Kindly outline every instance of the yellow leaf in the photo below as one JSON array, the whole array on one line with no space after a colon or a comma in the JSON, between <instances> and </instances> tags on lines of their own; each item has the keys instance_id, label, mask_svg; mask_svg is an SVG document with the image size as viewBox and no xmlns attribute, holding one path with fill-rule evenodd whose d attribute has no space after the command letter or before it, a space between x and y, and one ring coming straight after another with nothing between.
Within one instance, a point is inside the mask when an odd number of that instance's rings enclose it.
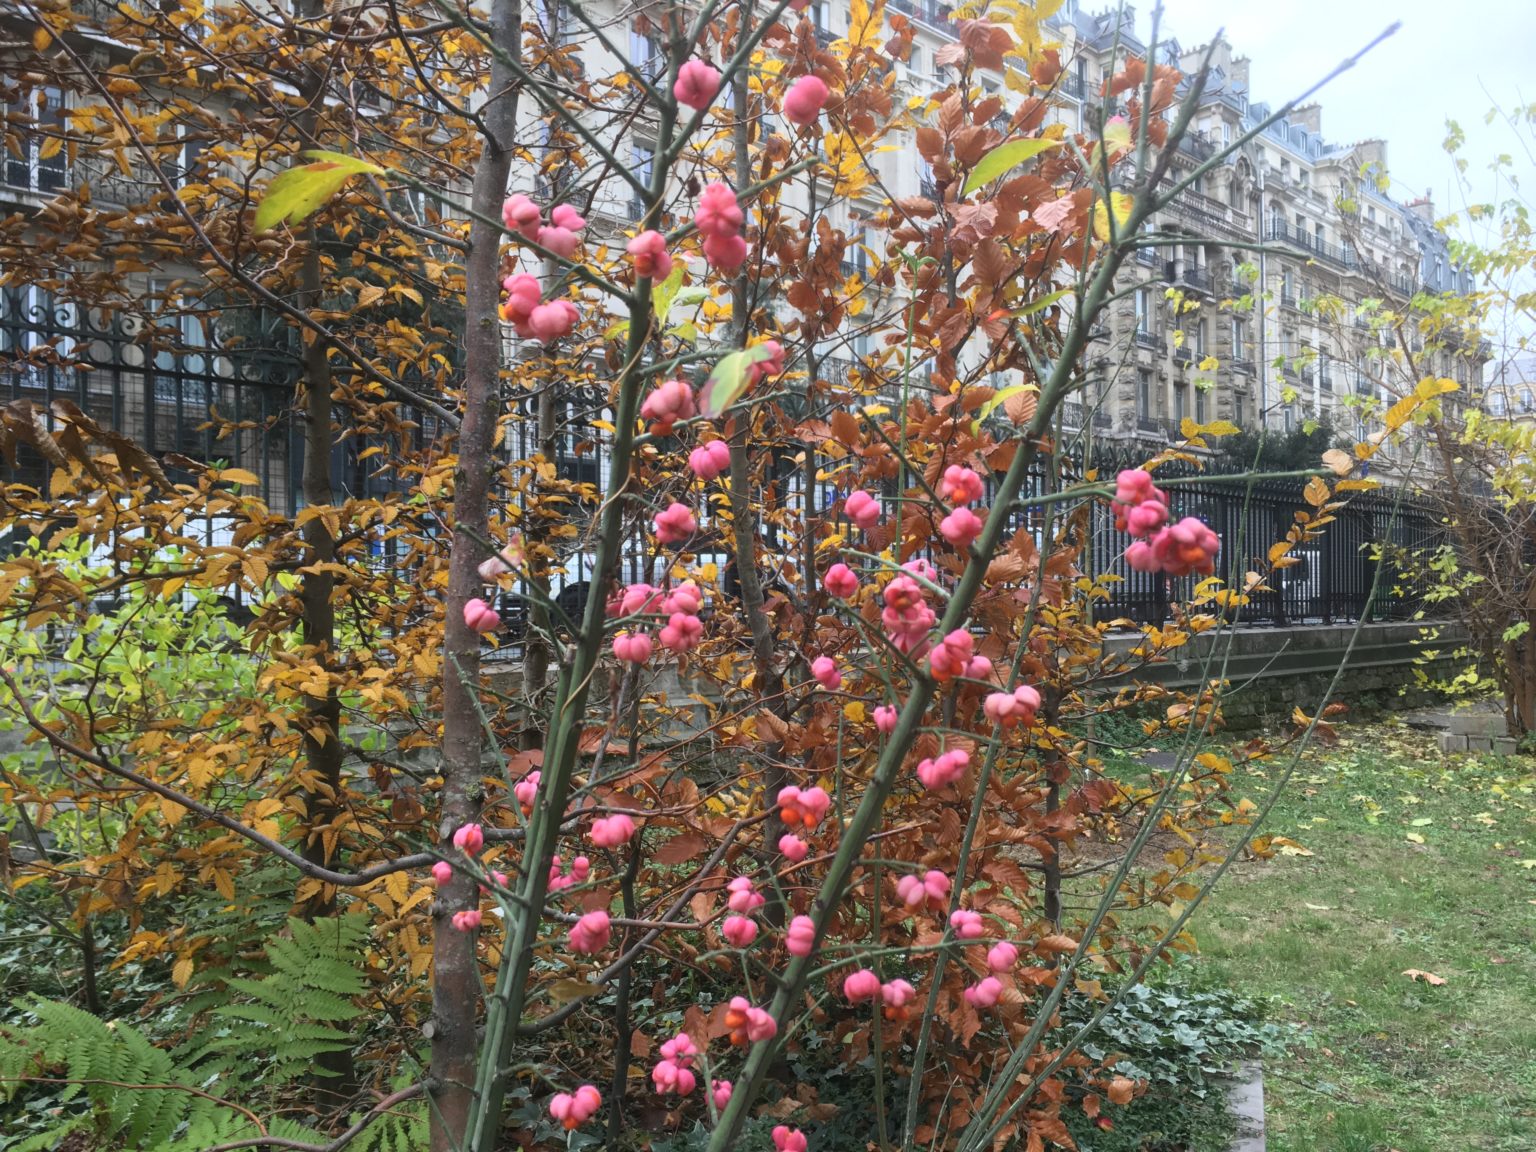
<instances>
[{"instance_id":1,"label":"yellow leaf","mask_svg":"<svg viewBox=\"0 0 1536 1152\"><path fill-rule=\"evenodd\" d=\"M1425 838L1420 834L1416 832L1407 832L1404 837L1410 842L1421 845L1425 844Z\"/></svg>"},{"instance_id":2,"label":"yellow leaf","mask_svg":"<svg viewBox=\"0 0 1536 1152\"><path fill-rule=\"evenodd\" d=\"M1207 355L1197 366L1197 370L1209 372L1217 370L1220 366L1220 362L1218 358L1212 355Z\"/></svg>"},{"instance_id":3,"label":"yellow leaf","mask_svg":"<svg viewBox=\"0 0 1536 1152\"><path fill-rule=\"evenodd\" d=\"M219 480L227 482L250 486L257 486L260 482L259 477L250 470L234 468L221 470L218 475Z\"/></svg>"},{"instance_id":4,"label":"yellow leaf","mask_svg":"<svg viewBox=\"0 0 1536 1152\"><path fill-rule=\"evenodd\" d=\"M189 956L182 956L174 963L172 971L172 980L174 985L179 988L184 988L194 971L194 960Z\"/></svg>"},{"instance_id":5,"label":"yellow leaf","mask_svg":"<svg viewBox=\"0 0 1536 1152\"><path fill-rule=\"evenodd\" d=\"M34 31L32 39L32 47L39 53L47 51L53 40L52 34L47 27L40 25Z\"/></svg>"},{"instance_id":6,"label":"yellow leaf","mask_svg":"<svg viewBox=\"0 0 1536 1152\"><path fill-rule=\"evenodd\" d=\"M1122 192L1114 192L1108 202L1102 199L1095 201L1093 217L1095 237L1102 242L1108 242L1112 235L1112 228L1117 232L1122 232L1124 223L1134 209L1134 200L1129 194ZM1113 219L1111 219L1111 207L1113 211Z\"/></svg>"},{"instance_id":7,"label":"yellow leaf","mask_svg":"<svg viewBox=\"0 0 1536 1152\"><path fill-rule=\"evenodd\" d=\"M1292 839L1282 836L1275 836L1270 841L1270 846L1277 849L1284 855L1292 856L1311 857L1314 853Z\"/></svg>"},{"instance_id":8,"label":"yellow leaf","mask_svg":"<svg viewBox=\"0 0 1536 1152\"><path fill-rule=\"evenodd\" d=\"M854 700L844 705L844 715L851 723L862 723L865 718L865 708L863 702Z\"/></svg>"},{"instance_id":9,"label":"yellow leaf","mask_svg":"<svg viewBox=\"0 0 1536 1152\"><path fill-rule=\"evenodd\" d=\"M1417 969L1404 970L1402 974L1414 981L1422 981L1432 986L1441 986L1447 983L1446 979L1433 973Z\"/></svg>"},{"instance_id":10,"label":"yellow leaf","mask_svg":"<svg viewBox=\"0 0 1536 1152\"><path fill-rule=\"evenodd\" d=\"M378 285L366 285L359 291L356 308L360 309L365 308L375 303L385 295L385 289Z\"/></svg>"},{"instance_id":11,"label":"yellow leaf","mask_svg":"<svg viewBox=\"0 0 1536 1152\"><path fill-rule=\"evenodd\" d=\"M1330 494L1327 484L1315 476L1309 479L1304 491L1304 496L1307 502L1314 507L1319 507L1329 499Z\"/></svg>"}]
</instances>

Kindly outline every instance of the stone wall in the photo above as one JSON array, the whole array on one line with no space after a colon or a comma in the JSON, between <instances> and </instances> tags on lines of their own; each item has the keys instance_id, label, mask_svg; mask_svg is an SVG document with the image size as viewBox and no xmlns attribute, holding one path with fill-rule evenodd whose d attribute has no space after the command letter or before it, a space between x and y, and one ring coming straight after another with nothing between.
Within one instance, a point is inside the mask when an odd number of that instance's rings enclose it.
<instances>
[{"instance_id":1,"label":"stone wall","mask_svg":"<svg viewBox=\"0 0 1536 1152\"><path fill-rule=\"evenodd\" d=\"M1284 628L1249 628L1200 636L1181 650L1181 658L1147 670L1136 678L1188 690L1212 678L1224 677L1229 683L1221 707L1229 729L1242 731L1282 723L1298 707L1312 715L1343 664L1344 670L1331 697L1361 714L1419 708L1440 702L1438 695L1418 686L1414 673L1420 627L1417 623L1389 622L1362 625L1351 649L1356 625L1306 625ZM1460 645L1464 635L1453 625L1444 625L1434 647L1444 653ZM1138 644L1138 636L1110 637L1107 647L1124 651ZM1459 662L1443 655L1429 671L1432 677L1444 675Z\"/></svg>"}]
</instances>

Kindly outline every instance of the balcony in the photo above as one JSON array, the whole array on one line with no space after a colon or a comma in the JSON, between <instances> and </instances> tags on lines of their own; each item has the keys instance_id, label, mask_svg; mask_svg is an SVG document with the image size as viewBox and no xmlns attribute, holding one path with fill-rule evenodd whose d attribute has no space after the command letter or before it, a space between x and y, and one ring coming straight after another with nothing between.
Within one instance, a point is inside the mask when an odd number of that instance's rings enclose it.
<instances>
[{"instance_id":1,"label":"balcony","mask_svg":"<svg viewBox=\"0 0 1536 1152\"><path fill-rule=\"evenodd\" d=\"M1158 253L1155 247L1147 246L1137 248L1136 253L1136 259L1138 263L1147 266L1155 267L1159 259Z\"/></svg>"},{"instance_id":2,"label":"balcony","mask_svg":"<svg viewBox=\"0 0 1536 1152\"><path fill-rule=\"evenodd\" d=\"M1178 151L1192 158L1198 163L1202 163L1212 158L1216 153L1216 147L1210 140L1195 132L1187 132L1181 138L1178 145Z\"/></svg>"},{"instance_id":3,"label":"balcony","mask_svg":"<svg viewBox=\"0 0 1536 1152\"><path fill-rule=\"evenodd\" d=\"M1211 281L1208 269L1203 267L1191 267L1187 265L1180 270L1170 265L1168 272L1168 279L1175 284L1208 294L1211 292Z\"/></svg>"},{"instance_id":4,"label":"balcony","mask_svg":"<svg viewBox=\"0 0 1536 1152\"><path fill-rule=\"evenodd\" d=\"M1066 401L1061 405L1060 412L1063 424L1066 428L1079 429L1083 428L1084 409L1081 402L1073 401Z\"/></svg>"},{"instance_id":5,"label":"balcony","mask_svg":"<svg viewBox=\"0 0 1536 1152\"><path fill-rule=\"evenodd\" d=\"M1153 436L1164 436L1164 427L1162 422L1154 417L1138 416L1136 423L1136 430L1138 434Z\"/></svg>"},{"instance_id":6,"label":"balcony","mask_svg":"<svg viewBox=\"0 0 1536 1152\"><path fill-rule=\"evenodd\" d=\"M1161 354L1164 349L1162 338L1156 334L1148 331L1137 330L1135 334L1135 342L1138 347Z\"/></svg>"},{"instance_id":7,"label":"balcony","mask_svg":"<svg viewBox=\"0 0 1536 1152\"><path fill-rule=\"evenodd\" d=\"M949 11L934 0L888 0L888 10L897 12L935 27L943 27L950 22Z\"/></svg>"},{"instance_id":8,"label":"balcony","mask_svg":"<svg viewBox=\"0 0 1536 1152\"><path fill-rule=\"evenodd\" d=\"M925 175L920 178L920 195L936 204L941 203L942 197L936 180L930 175Z\"/></svg>"},{"instance_id":9,"label":"balcony","mask_svg":"<svg viewBox=\"0 0 1536 1152\"><path fill-rule=\"evenodd\" d=\"M1076 73L1068 72L1061 77L1057 86L1057 91L1074 99L1082 100L1086 92L1086 84Z\"/></svg>"},{"instance_id":10,"label":"balcony","mask_svg":"<svg viewBox=\"0 0 1536 1152\"><path fill-rule=\"evenodd\" d=\"M1298 301L1296 296L1289 291L1282 289L1280 296L1280 302L1282 307L1294 310L1298 308Z\"/></svg>"},{"instance_id":11,"label":"balcony","mask_svg":"<svg viewBox=\"0 0 1536 1152\"><path fill-rule=\"evenodd\" d=\"M1229 366L1233 371L1252 376L1255 370L1255 364L1246 351L1234 353L1229 362Z\"/></svg>"},{"instance_id":12,"label":"balcony","mask_svg":"<svg viewBox=\"0 0 1536 1152\"><path fill-rule=\"evenodd\" d=\"M1332 393L1333 389L1333 377L1330 368L1325 365L1320 369L1318 377L1319 386L1323 391Z\"/></svg>"},{"instance_id":13,"label":"balcony","mask_svg":"<svg viewBox=\"0 0 1536 1152\"><path fill-rule=\"evenodd\" d=\"M839 38L836 33L829 29L823 28L818 25L815 30L815 34L816 40L820 48L824 50L829 48L832 43Z\"/></svg>"},{"instance_id":14,"label":"balcony","mask_svg":"<svg viewBox=\"0 0 1536 1152\"><path fill-rule=\"evenodd\" d=\"M1112 421L1109 413L1101 409L1095 411L1092 417L1092 424L1095 429L1102 430L1106 430L1112 428Z\"/></svg>"},{"instance_id":15,"label":"balcony","mask_svg":"<svg viewBox=\"0 0 1536 1152\"><path fill-rule=\"evenodd\" d=\"M1195 352L1188 344L1184 344L1173 349L1173 359L1176 364L1185 367L1191 364L1194 360L1195 356Z\"/></svg>"}]
</instances>

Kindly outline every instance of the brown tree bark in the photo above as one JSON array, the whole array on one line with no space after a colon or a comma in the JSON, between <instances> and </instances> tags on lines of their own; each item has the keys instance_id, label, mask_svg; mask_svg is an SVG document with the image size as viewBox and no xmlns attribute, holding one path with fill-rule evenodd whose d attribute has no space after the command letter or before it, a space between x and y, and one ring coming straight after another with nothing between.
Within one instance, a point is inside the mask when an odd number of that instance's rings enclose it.
<instances>
[{"instance_id":1,"label":"brown tree bark","mask_svg":"<svg viewBox=\"0 0 1536 1152\"><path fill-rule=\"evenodd\" d=\"M459 825L473 821L481 808L484 737L477 709L481 638L464 623L463 606L482 590L477 568L484 555L498 407L502 341L499 317L501 230L495 223L507 191L518 104L514 73L503 61L492 57L488 100L480 115L486 132L471 194L471 208L478 218L471 223L465 265L466 289L463 403L453 504L453 531L444 635L441 836L445 841ZM474 907L478 899L474 881L458 874L440 892L434 912L433 995L429 1032L431 1055L429 1069L433 1152L461 1149L475 1103L473 1090L477 1049L476 1022L484 991L475 953L475 935L450 928L452 912ZM521 0L492 0L488 32L499 49L515 56L521 54Z\"/></svg>"}]
</instances>

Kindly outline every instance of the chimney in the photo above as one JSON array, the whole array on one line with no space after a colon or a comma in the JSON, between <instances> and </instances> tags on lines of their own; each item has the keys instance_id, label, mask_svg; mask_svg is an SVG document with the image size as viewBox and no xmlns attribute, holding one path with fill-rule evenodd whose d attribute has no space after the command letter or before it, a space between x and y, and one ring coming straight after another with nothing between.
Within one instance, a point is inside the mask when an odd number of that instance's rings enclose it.
<instances>
[{"instance_id":1,"label":"chimney","mask_svg":"<svg viewBox=\"0 0 1536 1152\"><path fill-rule=\"evenodd\" d=\"M1406 206L1413 215L1427 224L1434 225L1434 207L1432 197L1432 189L1427 189L1424 197L1409 202Z\"/></svg>"},{"instance_id":2,"label":"chimney","mask_svg":"<svg viewBox=\"0 0 1536 1152\"><path fill-rule=\"evenodd\" d=\"M1356 142L1354 149L1362 168L1372 169L1371 175L1379 179L1388 175L1386 142L1377 138Z\"/></svg>"},{"instance_id":3,"label":"chimney","mask_svg":"<svg viewBox=\"0 0 1536 1152\"><path fill-rule=\"evenodd\" d=\"M1296 108L1291 114L1289 118L1292 122L1301 126L1311 133L1321 135L1321 107L1316 101Z\"/></svg>"},{"instance_id":4,"label":"chimney","mask_svg":"<svg viewBox=\"0 0 1536 1152\"><path fill-rule=\"evenodd\" d=\"M1245 56L1232 58L1229 73L1233 88L1240 91L1248 91L1250 84L1250 59Z\"/></svg>"}]
</instances>

